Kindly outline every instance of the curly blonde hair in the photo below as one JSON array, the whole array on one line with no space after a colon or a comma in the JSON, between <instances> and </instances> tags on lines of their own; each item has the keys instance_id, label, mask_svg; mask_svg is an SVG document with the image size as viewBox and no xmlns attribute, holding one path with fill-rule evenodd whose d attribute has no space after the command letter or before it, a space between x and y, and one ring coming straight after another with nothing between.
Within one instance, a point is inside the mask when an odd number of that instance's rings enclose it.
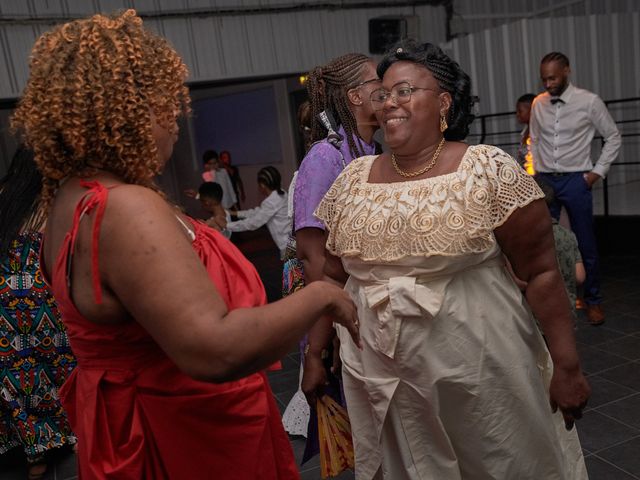
<instances>
[{"instance_id":1,"label":"curly blonde hair","mask_svg":"<svg viewBox=\"0 0 640 480\"><path fill-rule=\"evenodd\" d=\"M152 178L162 170L162 165L152 133L152 114L160 125L175 134L177 115L189 112L189 93L184 83L188 74L187 68L173 48L162 38L146 30L133 9L109 16L98 15L64 24L42 35L35 43L30 60L30 76L12 120L12 128L23 136L26 144L33 150L36 162L43 175L43 200L50 200L62 179L69 176L86 176L95 174L96 169L103 169L118 175L127 182L155 188Z\"/></svg>"}]
</instances>

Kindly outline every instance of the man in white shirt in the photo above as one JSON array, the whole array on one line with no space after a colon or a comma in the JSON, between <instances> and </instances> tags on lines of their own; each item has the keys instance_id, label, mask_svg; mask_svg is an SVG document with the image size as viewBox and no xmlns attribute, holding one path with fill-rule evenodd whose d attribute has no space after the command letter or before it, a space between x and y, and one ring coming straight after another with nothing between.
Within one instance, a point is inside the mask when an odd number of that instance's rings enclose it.
<instances>
[{"instance_id":1,"label":"man in white shirt","mask_svg":"<svg viewBox=\"0 0 640 480\"><path fill-rule=\"evenodd\" d=\"M551 215L558 219L562 205L566 208L573 230L577 238L587 274L583 289L590 324L598 325L604 322L604 314L600 305L602 301L600 293L598 255L594 230L591 186L598 180L605 177L611 164L617 156L621 143L620 134L604 103L596 94L576 87L569 82L570 69L568 57L558 52L552 52L543 57L540 68L541 79L546 92L537 96L532 105L530 124L531 148L534 160L534 166L538 176L553 188L556 201L551 207ZM591 157L591 143L597 131L605 139L600 156L594 166Z\"/></svg>"},{"instance_id":2,"label":"man in white shirt","mask_svg":"<svg viewBox=\"0 0 640 480\"><path fill-rule=\"evenodd\" d=\"M220 164L217 151L212 150L208 150L204 152L203 157L204 172L202 173L202 177L205 182L213 182L217 183L222 187L223 193L222 206L226 209L235 209L237 206L237 198L229 176L227 172Z\"/></svg>"}]
</instances>

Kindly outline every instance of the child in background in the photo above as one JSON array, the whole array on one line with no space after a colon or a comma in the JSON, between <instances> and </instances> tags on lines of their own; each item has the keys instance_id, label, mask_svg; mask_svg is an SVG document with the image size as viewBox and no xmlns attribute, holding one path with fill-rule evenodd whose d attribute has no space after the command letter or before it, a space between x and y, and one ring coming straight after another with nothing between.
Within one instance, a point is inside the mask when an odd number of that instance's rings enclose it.
<instances>
[{"instance_id":1,"label":"child in background","mask_svg":"<svg viewBox=\"0 0 640 480\"><path fill-rule=\"evenodd\" d=\"M523 127L520 136L520 143L516 155L517 162L531 175L535 174L532 155L530 149L530 142L529 126L531 106L536 94L527 93L518 98L516 105L516 116L517 120Z\"/></svg>"},{"instance_id":2,"label":"child in background","mask_svg":"<svg viewBox=\"0 0 640 480\"><path fill-rule=\"evenodd\" d=\"M231 220L221 203L223 196L223 191L221 186L215 182L205 182L198 188L198 195L202 208L206 211L211 214L211 217L205 221L206 224L221 232L225 237L229 238L231 233L227 228L227 223Z\"/></svg>"},{"instance_id":3,"label":"child in background","mask_svg":"<svg viewBox=\"0 0 640 480\"><path fill-rule=\"evenodd\" d=\"M576 303L577 289L584 281L586 275L575 233L559 224L558 220L552 217L552 224L556 255L560 271L574 316L577 318ZM554 193L552 188L544 182L537 180L538 184L545 195L545 200L548 206L554 202ZM518 287L523 291L527 288L527 283L518 278L513 271L510 264L507 261L507 267Z\"/></svg>"},{"instance_id":4,"label":"child in background","mask_svg":"<svg viewBox=\"0 0 640 480\"><path fill-rule=\"evenodd\" d=\"M239 220L227 224L227 228L232 232L238 232L255 230L266 225L283 259L291 229L291 220L288 215L288 196L281 186L281 177L279 172L275 167L267 166L260 170L257 177L258 189L262 195L266 197L257 208L246 210L230 211L231 215L237 216Z\"/></svg>"},{"instance_id":5,"label":"child in background","mask_svg":"<svg viewBox=\"0 0 640 480\"><path fill-rule=\"evenodd\" d=\"M217 152L213 150L208 150L204 152L202 160L204 169L201 176L204 182L210 183L215 182L222 188L223 196L220 202L223 208L230 209L235 209L237 206L237 199L228 174L226 170L220 166ZM199 193L193 190L189 189L184 191L185 195L191 198L199 199Z\"/></svg>"},{"instance_id":6,"label":"child in background","mask_svg":"<svg viewBox=\"0 0 640 480\"><path fill-rule=\"evenodd\" d=\"M560 271L562 275L573 313L577 316L576 307L577 289L585 280L586 274L581 255L578 246L577 238L573 232L559 224L558 220L552 217L553 231L556 253ZM554 201L554 192L552 188L544 182L540 181L537 182L545 195L545 201L549 207Z\"/></svg>"}]
</instances>

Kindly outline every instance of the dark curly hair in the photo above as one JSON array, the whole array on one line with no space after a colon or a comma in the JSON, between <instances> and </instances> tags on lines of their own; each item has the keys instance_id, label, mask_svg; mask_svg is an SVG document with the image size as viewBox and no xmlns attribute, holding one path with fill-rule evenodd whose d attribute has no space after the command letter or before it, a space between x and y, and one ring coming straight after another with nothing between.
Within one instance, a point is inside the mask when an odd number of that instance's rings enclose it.
<instances>
[{"instance_id":1,"label":"dark curly hair","mask_svg":"<svg viewBox=\"0 0 640 480\"><path fill-rule=\"evenodd\" d=\"M452 103L447 116L448 127L444 134L445 139L451 141L462 140L469 134L469 127L475 116L470 112L474 103L471 94L471 79L462 69L459 64L446 55L439 47L430 43L421 44L411 40L405 40L392 47L379 64L377 68L378 77L382 78L385 72L395 63L399 61L409 61L423 66L431 73L438 83L441 89L449 93L452 98Z\"/></svg>"},{"instance_id":2,"label":"dark curly hair","mask_svg":"<svg viewBox=\"0 0 640 480\"><path fill-rule=\"evenodd\" d=\"M31 54L29 79L12 120L12 129L19 131L27 146L33 150L35 160L43 176L43 201L50 201L61 180L68 176L89 176L99 167L120 176L127 182L157 189L152 178L161 171L162 165L152 133L152 113L159 124L173 132L177 115L189 112L189 94L186 86L187 68L173 48L162 38L146 30L133 9L112 15L98 15L60 25L45 33L36 41Z\"/></svg>"}]
</instances>

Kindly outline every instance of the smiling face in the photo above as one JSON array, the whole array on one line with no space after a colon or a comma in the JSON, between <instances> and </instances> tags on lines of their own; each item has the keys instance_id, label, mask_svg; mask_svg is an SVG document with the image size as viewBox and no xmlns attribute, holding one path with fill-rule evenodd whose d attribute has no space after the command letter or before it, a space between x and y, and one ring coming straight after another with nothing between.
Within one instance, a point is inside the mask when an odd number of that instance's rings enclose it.
<instances>
[{"instance_id":1,"label":"smiling face","mask_svg":"<svg viewBox=\"0 0 640 480\"><path fill-rule=\"evenodd\" d=\"M411 92L410 100L405 103L394 98L395 94L390 95L385 102L379 104L382 108L376 112L377 119L383 130L386 144L395 152L399 154L411 154L417 152L427 146L438 142L442 135L439 128L441 114L447 114L451 101L451 97L447 92L443 92L432 74L424 67L416 63L405 61L400 61L391 65L384 75L381 87L388 92L402 93L397 87L404 83L417 88Z\"/></svg>"}]
</instances>

